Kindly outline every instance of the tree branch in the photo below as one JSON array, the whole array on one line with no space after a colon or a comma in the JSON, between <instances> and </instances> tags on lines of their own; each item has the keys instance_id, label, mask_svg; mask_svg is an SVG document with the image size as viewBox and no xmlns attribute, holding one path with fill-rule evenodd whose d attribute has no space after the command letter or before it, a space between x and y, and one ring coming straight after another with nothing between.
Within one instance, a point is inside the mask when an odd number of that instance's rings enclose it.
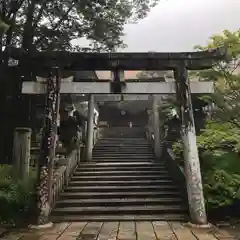
<instances>
[{"instance_id":1,"label":"tree branch","mask_svg":"<svg viewBox=\"0 0 240 240\"><path fill-rule=\"evenodd\" d=\"M69 8L67 11L62 17L55 25L52 29L52 31L55 31L60 25L68 16L68 15L73 8L75 4L75 1L72 2L74 2ZM35 46L36 48L42 43L45 38L45 36L40 37L35 43Z\"/></svg>"},{"instance_id":2,"label":"tree branch","mask_svg":"<svg viewBox=\"0 0 240 240\"><path fill-rule=\"evenodd\" d=\"M25 0L21 0L18 2L19 1L13 2L12 0L11 4L12 3L11 9L6 17L10 20L8 21L11 21L11 18L12 14L14 18L14 16L22 6Z\"/></svg>"},{"instance_id":3,"label":"tree branch","mask_svg":"<svg viewBox=\"0 0 240 240\"><path fill-rule=\"evenodd\" d=\"M33 24L33 28L36 29L37 26L42 17L44 10L47 4L48 0L45 0L41 6L41 7L36 18L36 19Z\"/></svg>"}]
</instances>

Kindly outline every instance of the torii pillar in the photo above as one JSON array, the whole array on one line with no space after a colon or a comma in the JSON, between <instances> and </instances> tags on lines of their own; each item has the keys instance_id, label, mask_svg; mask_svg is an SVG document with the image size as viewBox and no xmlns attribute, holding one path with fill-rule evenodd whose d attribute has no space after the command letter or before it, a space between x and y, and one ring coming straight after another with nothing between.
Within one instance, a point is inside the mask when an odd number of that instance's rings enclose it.
<instances>
[{"instance_id":1,"label":"torii pillar","mask_svg":"<svg viewBox=\"0 0 240 240\"><path fill-rule=\"evenodd\" d=\"M94 96L93 94L89 94L88 105L88 111L87 128L87 140L86 153L86 157L87 161L91 161L92 159L93 140L94 132Z\"/></svg>"},{"instance_id":2,"label":"torii pillar","mask_svg":"<svg viewBox=\"0 0 240 240\"><path fill-rule=\"evenodd\" d=\"M154 140L154 150L155 154L157 157L161 157L162 155L162 145L161 141L160 124L159 107L159 100L158 95L153 95L152 98L152 106L153 122Z\"/></svg>"},{"instance_id":3,"label":"torii pillar","mask_svg":"<svg viewBox=\"0 0 240 240\"><path fill-rule=\"evenodd\" d=\"M181 134L184 150L184 165L187 191L188 195L189 211L190 211L191 223L199 225L207 225L207 219L203 191L202 181L197 143L193 111L190 90L190 83L188 78L186 66L182 65L175 69L174 74L176 81L176 86L177 100L180 106L181 126Z\"/></svg>"}]
</instances>

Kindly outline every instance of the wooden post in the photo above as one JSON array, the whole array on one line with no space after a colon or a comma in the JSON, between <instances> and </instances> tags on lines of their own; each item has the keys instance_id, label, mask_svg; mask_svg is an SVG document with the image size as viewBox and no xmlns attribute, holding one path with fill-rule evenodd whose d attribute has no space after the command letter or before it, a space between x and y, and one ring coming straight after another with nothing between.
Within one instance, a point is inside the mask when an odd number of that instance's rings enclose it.
<instances>
[{"instance_id":1,"label":"wooden post","mask_svg":"<svg viewBox=\"0 0 240 240\"><path fill-rule=\"evenodd\" d=\"M30 155L31 147L31 136L32 130L29 128L15 128L14 135L13 152L13 156L14 176L17 181L19 179L24 181L28 180L29 176Z\"/></svg>"},{"instance_id":2,"label":"wooden post","mask_svg":"<svg viewBox=\"0 0 240 240\"><path fill-rule=\"evenodd\" d=\"M87 130L87 140L86 155L87 161L91 161L92 159L93 140L94 122L94 98L93 94L89 94L88 107L88 113Z\"/></svg>"},{"instance_id":3,"label":"wooden post","mask_svg":"<svg viewBox=\"0 0 240 240\"><path fill-rule=\"evenodd\" d=\"M207 219L205 207L201 174L199 158L196 138L195 125L194 121L192 105L190 92L189 81L186 70L185 66L179 66L174 72L176 83L177 100L180 105L181 127L181 134L183 142L184 148L184 165L188 196L189 207L191 220L193 224L203 225L207 223Z\"/></svg>"}]
</instances>

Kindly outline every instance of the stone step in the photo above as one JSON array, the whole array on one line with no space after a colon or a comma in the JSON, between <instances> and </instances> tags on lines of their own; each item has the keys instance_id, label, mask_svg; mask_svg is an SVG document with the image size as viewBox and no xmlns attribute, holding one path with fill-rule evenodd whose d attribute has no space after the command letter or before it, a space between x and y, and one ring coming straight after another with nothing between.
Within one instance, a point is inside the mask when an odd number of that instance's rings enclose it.
<instances>
[{"instance_id":1,"label":"stone step","mask_svg":"<svg viewBox=\"0 0 240 240\"><path fill-rule=\"evenodd\" d=\"M155 214L164 213L168 213L172 212L176 214L177 213L182 213L186 212L186 208L182 206L178 205L165 205L161 204L163 205L158 205L150 206L152 205L144 206L119 206L107 207L103 206L95 207L72 207L56 208L53 210L53 214L56 215L66 215L70 214L73 215L86 214L92 215L92 214L96 215L111 214L120 214L118 213L127 214L149 214L153 213Z\"/></svg>"},{"instance_id":2,"label":"stone step","mask_svg":"<svg viewBox=\"0 0 240 240\"><path fill-rule=\"evenodd\" d=\"M136 148L132 149L119 149L115 148L117 149L104 149L106 150L98 149L100 150L94 149L93 151L93 155L98 154L126 154L124 155L129 154L153 154L153 150L151 149L147 150L141 149L137 149L136 151Z\"/></svg>"},{"instance_id":3,"label":"stone step","mask_svg":"<svg viewBox=\"0 0 240 240\"><path fill-rule=\"evenodd\" d=\"M112 145L112 146L117 145L122 146L120 145L127 146L153 146L152 144L148 142L136 141L101 141L101 140L97 142L95 146L99 146Z\"/></svg>"},{"instance_id":4,"label":"stone step","mask_svg":"<svg viewBox=\"0 0 240 240\"><path fill-rule=\"evenodd\" d=\"M94 150L93 153L94 156L99 155L100 155L100 156L104 154L107 155L121 155L126 156L127 154L132 155L150 155L155 156L155 155L152 150L147 150L143 151L142 149L127 150L121 149L123 150L115 149L109 149L105 150Z\"/></svg>"},{"instance_id":5,"label":"stone step","mask_svg":"<svg viewBox=\"0 0 240 240\"><path fill-rule=\"evenodd\" d=\"M65 192L90 192L94 191L99 192L122 192L127 191L125 192L134 191L147 191L151 190L158 191L168 191L177 190L176 186L174 185L136 185L118 186L107 186L103 185L105 186L68 186L65 190Z\"/></svg>"},{"instance_id":6,"label":"stone step","mask_svg":"<svg viewBox=\"0 0 240 240\"><path fill-rule=\"evenodd\" d=\"M69 215L53 216L55 215L50 216L50 220L55 223L62 222L89 222L93 221L97 222L120 221L161 221L188 222L189 220L187 214L182 214L166 213L168 214L162 213L164 214L151 214L143 215L137 214L133 215L131 214L125 215L127 214L122 214L104 215L106 214L100 215Z\"/></svg>"},{"instance_id":7,"label":"stone step","mask_svg":"<svg viewBox=\"0 0 240 240\"><path fill-rule=\"evenodd\" d=\"M96 146L130 146L128 147L136 146L146 146L150 147L153 145L147 142L143 142L135 141L137 142L129 141L130 142L125 141L119 142L121 141L100 141L94 146L98 147Z\"/></svg>"},{"instance_id":8,"label":"stone step","mask_svg":"<svg viewBox=\"0 0 240 240\"><path fill-rule=\"evenodd\" d=\"M57 208L62 207L69 206L73 207L86 206L129 206L136 205L134 206L145 205L156 205L163 204L168 206L169 205L177 204L180 205L182 204L182 199L180 198L161 198L153 197L151 198L116 198L110 199L112 198L106 199L62 199L58 201L57 202Z\"/></svg>"},{"instance_id":9,"label":"stone step","mask_svg":"<svg viewBox=\"0 0 240 240\"><path fill-rule=\"evenodd\" d=\"M123 179L131 177L135 179L141 179L145 178L148 179L152 179L156 177L161 178L169 177L169 175L167 171L163 171L165 173L163 174L162 171L157 170L148 170L146 171L142 170L134 171L128 170L130 171L89 171L75 172L75 175L74 173L73 178L77 177L78 178L101 178L112 179L116 178L119 179Z\"/></svg>"},{"instance_id":10,"label":"stone step","mask_svg":"<svg viewBox=\"0 0 240 240\"><path fill-rule=\"evenodd\" d=\"M124 191L120 192L94 192L96 191L90 192L64 192L61 194L61 198L64 199L91 199L100 199L129 198L149 198L156 197L161 198L172 197L176 198L180 197L180 193L176 191L163 191L155 190L149 191L149 189L145 190L147 191L140 191L128 192Z\"/></svg>"},{"instance_id":11,"label":"stone step","mask_svg":"<svg viewBox=\"0 0 240 240\"><path fill-rule=\"evenodd\" d=\"M141 150L143 152L149 152L149 151L153 152L153 150L152 146L126 146L110 145L112 146L108 145L103 145L105 146L94 146L93 152L104 151L108 152L108 151L112 152L110 151L117 151L117 150L122 152L123 151L135 151L135 154L137 150Z\"/></svg>"},{"instance_id":12,"label":"stone step","mask_svg":"<svg viewBox=\"0 0 240 240\"><path fill-rule=\"evenodd\" d=\"M123 152L114 151L110 152L93 152L93 156L111 156L109 157L114 156L119 156L123 157L130 156L137 156L135 155L142 156L150 156L154 158L155 158L155 154L149 151L150 152L140 152L142 153L136 152L138 153L134 152Z\"/></svg>"},{"instance_id":13,"label":"stone step","mask_svg":"<svg viewBox=\"0 0 240 240\"><path fill-rule=\"evenodd\" d=\"M122 158L123 159L115 158L109 158L105 157L107 158L93 158L91 162L94 163L107 163L114 164L114 163L118 164L122 164L129 163L130 160L132 164L133 162L134 164L134 162L139 164L140 163L154 163L157 161L150 158L148 160L147 158L143 159L145 158L129 159L130 158L126 159Z\"/></svg>"},{"instance_id":14,"label":"stone step","mask_svg":"<svg viewBox=\"0 0 240 240\"><path fill-rule=\"evenodd\" d=\"M104 157L106 158L93 158L91 162L92 163L107 163L114 164L112 163L120 164L129 163L130 160L131 162L132 163L155 163L156 161L156 160L149 158L138 158L134 159L126 158L128 159L124 158L110 158Z\"/></svg>"},{"instance_id":15,"label":"stone step","mask_svg":"<svg viewBox=\"0 0 240 240\"><path fill-rule=\"evenodd\" d=\"M110 160L115 160L119 159L119 161L120 161L124 160L128 162L136 159L138 160L143 159L150 159L152 160L156 157L152 155L138 155L140 154L134 155L132 155L128 156L130 155L125 156L120 154L116 155L108 156L103 156L99 154L98 156L95 155L93 159L100 160L102 159L107 160L107 159Z\"/></svg>"},{"instance_id":16,"label":"stone step","mask_svg":"<svg viewBox=\"0 0 240 240\"><path fill-rule=\"evenodd\" d=\"M151 159L156 161L156 162L160 161L155 159L157 158L152 154L137 154L139 155L129 154L114 153L112 154L93 154L92 157L94 159L119 159L120 162L123 159L127 159L129 161L137 159Z\"/></svg>"},{"instance_id":17,"label":"stone step","mask_svg":"<svg viewBox=\"0 0 240 240\"><path fill-rule=\"evenodd\" d=\"M101 146L103 147L94 147L93 152L104 152L109 153L119 151L122 153L127 152L137 153L137 151L139 151L149 153L149 152L153 153L153 148L151 147L127 147L111 146L105 147Z\"/></svg>"},{"instance_id":18,"label":"stone step","mask_svg":"<svg viewBox=\"0 0 240 240\"><path fill-rule=\"evenodd\" d=\"M81 166L77 168L75 173L78 174L86 172L102 172L102 171L112 173L114 176L114 171L125 171L126 173L130 172L134 170L139 171L149 171L156 170L161 174L167 173L166 167L164 166L148 166L130 165L126 166L116 165L99 165L93 167L93 165L81 165Z\"/></svg>"},{"instance_id":19,"label":"stone step","mask_svg":"<svg viewBox=\"0 0 240 240\"><path fill-rule=\"evenodd\" d=\"M145 186L150 185L152 186L161 184L168 185L173 184L172 180L168 179L158 180L122 180L124 181L118 180L111 180L113 181L107 180L96 180L98 181L90 180L82 180L80 181L73 179L69 182L69 186L85 186L83 187L92 186L100 186L98 187L107 186L127 186L125 185L132 186Z\"/></svg>"},{"instance_id":20,"label":"stone step","mask_svg":"<svg viewBox=\"0 0 240 240\"><path fill-rule=\"evenodd\" d=\"M105 138L101 138L100 141L101 142L109 142L113 141L120 142L140 142L149 143L149 141L145 140L147 139L142 138L134 137L136 138L132 137L124 138L119 138L113 137L109 138L103 137Z\"/></svg>"},{"instance_id":21,"label":"stone step","mask_svg":"<svg viewBox=\"0 0 240 240\"><path fill-rule=\"evenodd\" d=\"M107 162L109 163L101 162L96 162L82 163L79 167L79 168L88 167L92 168L103 167L126 167L130 169L131 167L135 168L134 167L138 168L145 167L150 167L154 168L165 167L164 163L160 161L158 162L154 161L140 162L132 161L134 162L121 162L117 161L119 162Z\"/></svg>"},{"instance_id":22,"label":"stone step","mask_svg":"<svg viewBox=\"0 0 240 240\"><path fill-rule=\"evenodd\" d=\"M73 181L77 181L81 180L85 181L98 180L108 180L112 181L117 180L122 180L126 181L131 180L158 180L169 179L171 178L167 175L169 174L161 175L143 175L145 174L139 175L133 175L130 171L130 174L128 175L118 175L111 173L112 175L107 176L105 175L92 175L74 174L74 176L72 178Z\"/></svg>"},{"instance_id":23,"label":"stone step","mask_svg":"<svg viewBox=\"0 0 240 240\"><path fill-rule=\"evenodd\" d=\"M153 145L153 144L147 141L143 142L145 141L131 141L133 140L125 141L127 140L117 141L114 140L104 141L99 140L97 141L95 146L103 146L108 145L112 146L117 145L121 146L122 145L131 147L132 146L147 146L152 147Z\"/></svg>"}]
</instances>

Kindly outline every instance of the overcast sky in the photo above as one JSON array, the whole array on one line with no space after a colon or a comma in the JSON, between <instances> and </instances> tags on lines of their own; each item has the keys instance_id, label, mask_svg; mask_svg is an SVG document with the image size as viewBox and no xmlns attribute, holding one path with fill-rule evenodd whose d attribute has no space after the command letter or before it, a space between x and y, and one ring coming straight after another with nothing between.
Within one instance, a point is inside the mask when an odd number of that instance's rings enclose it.
<instances>
[{"instance_id":1,"label":"overcast sky","mask_svg":"<svg viewBox=\"0 0 240 240\"><path fill-rule=\"evenodd\" d=\"M240 28L240 0L161 0L161 3L152 10L148 16L148 17L136 24L126 26L124 41L129 47L123 51L131 51L135 52L144 51L191 51L195 45L199 44L204 45L211 35L221 33L225 28L232 31Z\"/></svg>"}]
</instances>

